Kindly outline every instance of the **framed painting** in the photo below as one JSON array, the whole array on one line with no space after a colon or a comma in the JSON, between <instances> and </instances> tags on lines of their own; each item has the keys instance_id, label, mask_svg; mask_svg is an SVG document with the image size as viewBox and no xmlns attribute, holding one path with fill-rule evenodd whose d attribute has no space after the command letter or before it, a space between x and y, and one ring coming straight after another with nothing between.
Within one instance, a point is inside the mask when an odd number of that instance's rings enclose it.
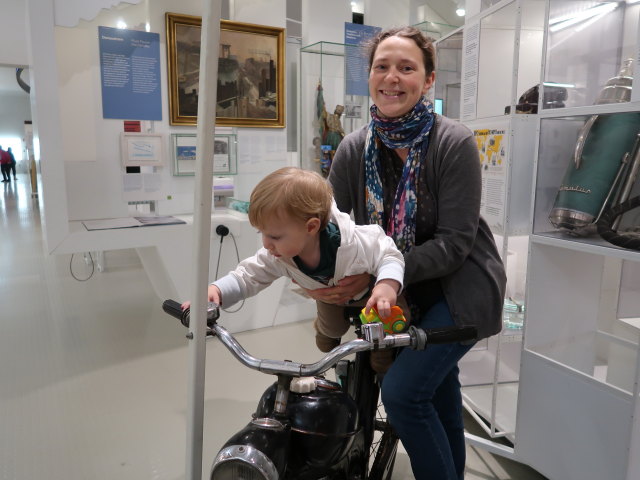
<instances>
[{"instance_id":1,"label":"framed painting","mask_svg":"<svg viewBox=\"0 0 640 480\"><path fill-rule=\"evenodd\" d=\"M247 127L285 127L284 88L284 29L281 28L221 20L217 89L216 124L220 126ZM170 124L175 125L196 125L198 100L201 30L201 17L170 13L165 13L168 68Z\"/></svg>"}]
</instances>

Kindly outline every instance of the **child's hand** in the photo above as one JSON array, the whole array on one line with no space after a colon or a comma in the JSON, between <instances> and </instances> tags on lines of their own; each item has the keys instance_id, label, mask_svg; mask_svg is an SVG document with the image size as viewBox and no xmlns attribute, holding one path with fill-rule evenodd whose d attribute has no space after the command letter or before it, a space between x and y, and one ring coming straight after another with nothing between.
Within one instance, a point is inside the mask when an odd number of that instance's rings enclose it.
<instances>
[{"instance_id":1,"label":"child's hand","mask_svg":"<svg viewBox=\"0 0 640 480\"><path fill-rule=\"evenodd\" d=\"M222 305L221 300L221 293L218 287L214 285L209 285L207 293L208 293L208 301L213 302L220 306ZM190 307L190 301L185 301L181 306L183 311Z\"/></svg>"},{"instance_id":2,"label":"child's hand","mask_svg":"<svg viewBox=\"0 0 640 480\"><path fill-rule=\"evenodd\" d=\"M399 282L389 279L383 279L377 283L373 289L370 297L365 306L365 312L369 313L373 307L376 307L380 318L387 318L391 313L391 307L397 304L397 293L400 287Z\"/></svg>"}]
</instances>

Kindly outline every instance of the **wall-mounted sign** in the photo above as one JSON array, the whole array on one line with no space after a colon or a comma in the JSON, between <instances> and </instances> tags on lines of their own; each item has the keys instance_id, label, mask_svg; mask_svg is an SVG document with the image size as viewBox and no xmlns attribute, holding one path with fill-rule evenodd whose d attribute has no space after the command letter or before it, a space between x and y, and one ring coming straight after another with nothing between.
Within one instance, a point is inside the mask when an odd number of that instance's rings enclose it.
<instances>
[{"instance_id":1,"label":"wall-mounted sign","mask_svg":"<svg viewBox=\"0 0 640 480\"><path fill-rule=\"evenodd\" d=\"M121 29L99 26L100 63L102 91L103 118L114 119L147 120L162 120L162 110L159 59L159 34L141 31Z\"/></svg>"}]
</instances>

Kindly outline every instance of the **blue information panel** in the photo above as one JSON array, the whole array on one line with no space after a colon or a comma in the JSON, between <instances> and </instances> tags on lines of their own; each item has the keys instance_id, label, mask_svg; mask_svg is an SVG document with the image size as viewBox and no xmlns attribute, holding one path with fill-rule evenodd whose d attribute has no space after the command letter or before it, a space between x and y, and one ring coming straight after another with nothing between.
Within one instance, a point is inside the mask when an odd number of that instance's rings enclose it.
<instances>
[{"instance_id":1,"label":"blue information panel","mask_svg":"<svg viewBox=\"0 0 640 480\"><path fill-rule=\"evenodd\" d=\"M102 91L103 118L145 120L162 120L162 113L160 78L159 34L147 32L121 29L99 26L100 63Z\"/></svg>"},{"instance_id":2,"label":"blue information panel","mask_svg":"<svg viewBox=\"0 0 640 480\"><path fill-rule=\"evenodd\" d=\"M366 42L380 32L381 28L377 27L345 22L345 75L346 79L345 92L348 95L355 95L368 96L369 92L368 87L368 60L365 48Z\"/></svg>"}]
</instances>

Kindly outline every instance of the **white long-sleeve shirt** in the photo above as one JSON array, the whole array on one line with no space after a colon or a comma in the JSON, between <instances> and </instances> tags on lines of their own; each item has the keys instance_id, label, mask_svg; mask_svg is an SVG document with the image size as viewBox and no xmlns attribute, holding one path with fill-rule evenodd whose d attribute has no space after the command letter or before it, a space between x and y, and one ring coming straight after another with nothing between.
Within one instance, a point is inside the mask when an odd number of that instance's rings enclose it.
<instances>
[{"instance_id":1,"label":"white long-sleeve shirt","mask_svg":"<svg viewBox=\"0 0 640 480\"><path fill-rule=\"evenodd\" d=\"M384 279L396 280L402 288L404 273L404 258L391 238L387 236L379 225L356 225L347 214L339 211L334 203L332 207L330 221L338 226L342 240L337 251L334 275L328 285L313 279L300 271L293 259L273 256L263 247L255 255L240 262L236 269L213 283L220 289L222 303L226 308L241 300L255 295L282 276L289 277L304 289L317 289L335 285L346 276L364 273L369 273L376 276L377 281ZM353 298L358 299L368 292L367 288Z\"/></svg>"}]
</instances>

